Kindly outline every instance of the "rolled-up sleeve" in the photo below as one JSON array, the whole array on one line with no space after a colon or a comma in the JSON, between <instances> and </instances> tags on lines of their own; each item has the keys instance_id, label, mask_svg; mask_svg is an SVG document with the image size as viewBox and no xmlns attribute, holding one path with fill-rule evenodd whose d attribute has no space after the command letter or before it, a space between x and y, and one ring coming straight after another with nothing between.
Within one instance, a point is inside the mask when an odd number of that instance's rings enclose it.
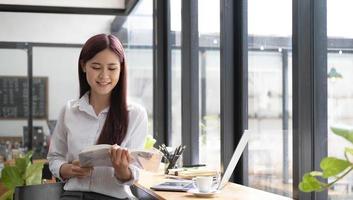
<instances>
[{"instance_id":1,"label":"rolled-up sleeve","mask_svg":"<svg viewBox=\"0 0 353 200\"><path fill-rule=\"evenodd\" d=\"M67 129L65 126L64 120L65 112L65 106L61 111L55 128L51 139L49 150L47 157L47 158L49 162L49 166L50 170L54 176L62 180L63 181L62 177L60 177L60 167L65 163L67 163L66 156L68 150L67 145Z\"/></svg>"}]
</instances>

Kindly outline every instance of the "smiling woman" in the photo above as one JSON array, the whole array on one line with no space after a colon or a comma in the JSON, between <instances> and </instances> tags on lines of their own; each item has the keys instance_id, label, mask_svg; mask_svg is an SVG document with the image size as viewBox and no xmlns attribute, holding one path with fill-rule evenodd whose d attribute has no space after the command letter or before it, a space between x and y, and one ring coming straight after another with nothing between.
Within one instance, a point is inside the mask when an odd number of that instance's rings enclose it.
<instances>
[{"instance_id":1,"label":"smiling woman","mask_svg":"<svg viewBox=\"0 0 353 200\"><path fill-rule=\"evenodd\" d=\"M100 95L105 96L109 96L113 88L115 87L119 80L120 70L120 62L119 58L112 50L107 48L97 54L91 59L87 61L87 63L82 66L84 74L85 72L88 83L91 87L91 93L96 95L91 95L93 96ZM95 108L96 114L98 114L101 108ZM92 103L94 104L95 99L91 99Z\"/></svg>"},{"instance_id":2,"label":"smiling woman","mask_svg":"<svg viewBox=\"0 0 353 200\"><path fill-rule=\"evenodd\" d=\"M83 196L87 197L92 196L96 199L126 199L131 197L131 190L125 185L131 185L138 177L138 167L131 163L131 158L127 149L143 149L144 139L147 133L147 114L144 108L136 104L128 103L126 93L127 87L125 53L121 42L114 35L100 34L92 37L86 42L81 51L78 64L80 87L80 99L69 101L62 110L54 131L48 155L49 165L53 174L58 178L66 181L61 200L79 199ZM111 155L112 167L81 167L78 158L79 151L96 144L117 144L121 148L114 148L110 150Z\"/></svg>"}]
</instances>

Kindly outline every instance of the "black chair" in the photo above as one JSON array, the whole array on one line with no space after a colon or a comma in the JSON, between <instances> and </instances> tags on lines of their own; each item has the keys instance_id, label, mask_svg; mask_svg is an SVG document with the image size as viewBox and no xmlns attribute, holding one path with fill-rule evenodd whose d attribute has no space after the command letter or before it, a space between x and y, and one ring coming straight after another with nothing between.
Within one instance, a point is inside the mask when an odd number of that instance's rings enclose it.
<instances>
[{"instance_id":1,"label":"black chair","mask_svg":"<svg viewBox=\"0 0 353 200\"><path fill-rule=\"evenodd\" d=\"M130 188L134 196L138 198L136 199L143 200L158 200L158 198L157 198L153 195L149 193L149 192L142 189L134 185L133 185L131 186L130 187Z\"/></svg>"},{"instance_id":2,"label":"black chair","mask_svg":"<svg viewBox=\"0 0 353 200\"><path fill-rule=\"evenodd\" d=\"M14 194L14 200L42 200L59 200L62 192L64 183L60 182L56 183L44 184L37 185L23 186L20 186L16 187Z\"/></svg>"},{"instance_id":3,"label":"black chair","mask_svg":"<svg viewBox=\"0 0 353 200\"><path fill-rule=\"evenodd\" d=\"M56 183L53 183L37 185L25 186L20 186L16 187L14 194L14 200L59 200L60 196L63 191L63 187L64 183L60 182ZM131 188L132 193L140 200L156 200L157 198L145 191L133 185Z\"/></svg>"}]
</instances>

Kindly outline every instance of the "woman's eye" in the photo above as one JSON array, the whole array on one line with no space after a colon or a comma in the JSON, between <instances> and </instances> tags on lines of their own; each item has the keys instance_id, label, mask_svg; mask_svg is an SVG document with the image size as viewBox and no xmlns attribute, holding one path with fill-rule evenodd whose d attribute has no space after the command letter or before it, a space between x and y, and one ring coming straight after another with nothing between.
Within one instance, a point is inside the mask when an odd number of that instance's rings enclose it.
<instances>
[{"instance_id":1,"label":"woman's eye","mask_svg":"<svg viewBox=\"0 0 353 200\"><path fill-rule=\"evenodd\" d=\"M93 66L91 67L95 70L99 70L101 68L98 66Z\"/></svg>"},{"instance_id":2,"label":"woman's eye","mask_svg":"<svg viewBox=\"0 0 353 200\"><path fill-rule=\"evenodd\" d=\"M110 72L111 71L117 70L117 68L109 68Z\"/></svg>"}]
</instances>

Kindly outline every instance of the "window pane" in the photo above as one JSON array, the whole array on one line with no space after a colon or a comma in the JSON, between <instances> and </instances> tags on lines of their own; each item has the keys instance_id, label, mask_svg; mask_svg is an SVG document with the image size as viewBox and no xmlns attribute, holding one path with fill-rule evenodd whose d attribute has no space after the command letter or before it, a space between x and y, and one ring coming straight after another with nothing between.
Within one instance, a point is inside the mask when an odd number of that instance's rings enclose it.
<instances>
[{"instance_id":1,"label":"window pane","mask_svg":"<svg viewBox=\"0 0 353 200\"><path fill-rule=\"evenodd\" d=\"M124 44L127 58L128 80L128 96L130 100L140 104L146 108L148 115L148 133L153 135L153 48L152 50L153 42L153 0L143 0L138 2L132 13L127 17L126 21L121 28L116 27L118 32L117 34L119 38L124 38ZM120 20L120 16L117 16L116 21Z\"/></svg>"},{"instance_id":2,"label":"window pane","mask_svg":"<svg viewBox=\"0 0 353 200\"><path fill-rule=\"evenodd\" d=\"M172 48L171 53L171 66L172 70L171 75L171 88L172 92L171 105L172 117L171 121L172 125L171 129L172 129L171 137L172 142L171 146L176 147L181 144L181 53L180 49L181 33L181 0L170 0L170 5L171 9L170 10L171 20L170 24L171 30L170 35L172 41L171 48Z\"/></svg>"},{"instance_id":3,"label":"window pane","mask_svg":"<svg viewBox=\"0 0 353 200\"><path fill-rule=\"evenodd\" d=\"M153 83L152 79L153 73L152 35L153 23L152 15L153 5L153 0L140 0L132 13L128 16L88 15L64 14L24 13L0 12L2 27L0 31L0 41L15 42L23 45L27 42L34 42L32 55L34 83L38 78L45 79L47 88L44 92L47 97L46 102L47 116L33 119L34 135L39 134L40 143L35 143L33 148L37 148L41 158L45 157L50 134L61 109L68 100L79 98L79 88L77 70L78 59L81 48L76 45L81 45L91 36L101 33L111 33L118 36L125 47L127 59L128 81L128 100L141 104L147 109L149 120L149 133L152 134L152 124ZM0 49L1 70L1 76L27 76L27 50ZM22 138L26 131L27 118L22 119L5 120L0 119L0 156L2 152L1 140L6 136L14 136ZM10 138L5 138L5 142Z\"/></svg>"},{"instance_id":4,"label":"window pane","mask_svg":"<svg viewBox=\"0 0 353 200\"><path fill-rule=\"evenodd\" d=\"M249 0L248 3L248 69L248 128L252 134L248 147L249 151L249 186L286 196L292 196L292 100L291 44L292 0L286 0L278 1L276 0Z\"/></svg>"},{"instance_id":5,"label":"window pane","mask_svg":"<svg viewBox=\"0 0 353 200\"><path fill-rule=\"evenodd\" d=\"M12 159L12 146L17 146L22 143L23 127L27 126L27 119L22 116L21 119L12 117L19 114L18 109L23 108L20 110L28 110L28 105L22 105L18 106L16 103L19 101L24 102L28 102L28 96L25 92L29 88L24 88L19 84L27 82L27 54L26 50L22 49L0 49L0 78L0 100L0 163L6 160ZM14 81L18 78L22 80L21 82ZM23 88L24 93L22 94L20 88ZM14 95L20 94L22 95L19 97Z\"/></svg>"},{"instance_id":6,"label":"window pane","mask_svg":"<svg viewBox=\"0 0 353 200\"><path fill-rule=\"evenodd\" d=\"M200 163L207 164L208 167L216 169L220 169L220 88L220 9L220 0L204 0L198 2L199 26L199 47L200 45L199 58L200 84L199 93L200 91L200 134L199 138L200 156Z\"/></svg>"},{"instance_id":7,"label":"window pane","mask_svg":"<svg viewBox=\"0 0 353 200\"><path fill-rule=\"evenodd\" d=\"M344 148L348 147L352 148L352 144L341 137L337 136L331 131L330 127L340 125L345 125L353 128L353 116L351 108L353 104L353 87L351 82L353 75L353 47L352 43L353 35L353 29L346 25L351 23L353 15L351 11L353 8L353 2L342 0L327 0L327 24L328 46L327 64L328 72L328 81L327 79L328 90L328 155L344 159ZM353 174L351 173L344 178L336 183L329 191L329 199L336 200L344 200L353 198ZM333 180L329 180L331 183Z\"/></svg>"}]
</instances>

